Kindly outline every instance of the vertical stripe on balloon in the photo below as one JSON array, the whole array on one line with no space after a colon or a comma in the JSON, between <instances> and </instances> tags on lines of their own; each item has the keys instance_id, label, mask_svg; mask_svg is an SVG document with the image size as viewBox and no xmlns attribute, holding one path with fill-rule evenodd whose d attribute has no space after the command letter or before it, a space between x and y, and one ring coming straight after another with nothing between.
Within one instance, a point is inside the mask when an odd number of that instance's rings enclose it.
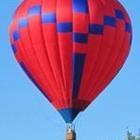
<instances>
[{"instance_id":1,"label":"vertical stripe on balloon","mask_svg":"<svg viewBox=\"0 0 140 140\"><path fill-rule=\"evenodd\" d=\"M85 58L85 54L75 53L73 55L73 97L75 97L79 94L78 93L80 86L80 84L82 76L83 68L84 68Z\"/></svg>"}]
</instances>

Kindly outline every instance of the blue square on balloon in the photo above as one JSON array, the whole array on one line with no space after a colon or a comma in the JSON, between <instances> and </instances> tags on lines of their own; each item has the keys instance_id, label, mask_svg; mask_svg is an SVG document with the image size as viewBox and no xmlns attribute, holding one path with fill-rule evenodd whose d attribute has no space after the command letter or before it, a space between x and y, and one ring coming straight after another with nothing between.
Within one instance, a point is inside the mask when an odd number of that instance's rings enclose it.
<instances>
[{"instance_id":1,"label":"blue square on balloon","mask_svg":"<svg viewBox=\"0 0 140 140\"><path fill-rule=\"evenodd\" d=\"M104 26L99 24L91 24L89 27L89 33L93 34L102 35L103 34Z\"/></svg>"},{"instance_id":2,"label":"blue square on balloon","mask_svg":"<svg viewBox=\"0 0 140 140\"><path fill-rule=\"evenodd\" d=\"M45 24L50 23L55 23L56 21L56 13L43 13L42 16L42 23L47 23Z\"/></svg>"},{"instance_id":3,"label":"blue square on balloon","mask_svg":"<svg viewBox=\"0 0 140 140\"><path fill-rule=\"evenodd\" d=\"M115 10L115 14L117 18L122 19L124 19L125 18L123 12L120 10Z\"/></svg>"},{"instance_id":4,"label":"blue square on balloon","mask_svg":"<svg viewBox=\"0 0 140 140\"><path fill-rule=\"evenodd\" d=\"M74 7L73 11L75 12L88 13L88 0L73 0L73 9Z\"/></svg>"},{"instance_id":5,"label":"blue square on balloon","mask_svg":"<svg viewBox=\"0 0 140 140\"><path fill-rule=\"evenodd\" d=\"M84 33L74 33L74 42L79 43L87 43L88 41L88 34Z\"/></svg>"},{"instance_id":6,"label":"blue square on balloon","mask_svg":"<svg viewBox=\"0 0 140 140\"><path fill-rule=\"evenodd\" d=\"M18 31L16 31L13 33L13 37L14 41L16 41L20 39L20 35Z\"/></svg>"},{"instance_id":7,"label":"blue square on balloon","mask_svg":"<svg viewBox=\"0 0 140 140\"><path fill-rule=\"evenodd\" d=\"M131 33L132 31L132 27L130 23L126 23L125 26L125 31Z\"/></svg>"},{"instance_id":8,"label":"blue square on balloon","mask_svg":"<svg viewBox=\"0 0 140 140\"><path fill-rule=\"evenodd\" d=\"M57 31L60 32L72 32L72 23L70 22L68 23L58 23L57 26Z\"/></svg>"},{"instance_id":9,"label":"blue square on balloon","mask_svg":"<svg viewBox=\"0 0 140 140\"><path fill-rule=\"evenodd\" d=\"M27 18L21 18L19 21L19 26L20 28L24 28L28 26L28 22Z\"/></svg>"},{"instance_id":10,"label":"blue square on balloon","mask_svg":"<svg viewBox=\"0 0 140 140\"><path fill-rule=\"evenodd\" d=\"M104 25L116 27L116 18L111 16L105 16L104 19Z\"/></svg>"},{"instance_id":11,"label":"blue square on balloon","mask_svg":"<svg viewBox=\"0 0 140 140\"><path fill-rule=\"evenodd\" d=\"M31 15L39 15L41 12L41 5L36 5L32 7L31 7L28 12L30 16Z\"/></svg>"}]
</instances>

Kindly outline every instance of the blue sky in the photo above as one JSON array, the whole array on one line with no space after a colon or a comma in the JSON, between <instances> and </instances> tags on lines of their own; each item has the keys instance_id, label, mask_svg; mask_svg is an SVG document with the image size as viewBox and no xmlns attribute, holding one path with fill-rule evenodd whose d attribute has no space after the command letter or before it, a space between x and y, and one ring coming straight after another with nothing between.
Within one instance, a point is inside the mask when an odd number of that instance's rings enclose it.
<instances>
[{"instance_id":1,"label":"blue sky","mask_svg":"<svg viewBox=\"0 0 140 140\"><path fill-rule=\"evenodd\" d=\"M13 56L8 37L8 26L12 18L12 14L17 5L19 4L20 0L2 0L0 6L0 38L1 42L0 49L0 140L56 140L63 140L65 131L65 123L59 115L50 105L43 96L38 90L30 81L23 72L16 62ZM136 133L140 127L140 61L140 53L139 40L140 27L139 0L120 0L127 9L131 17L133 25L133 42L131 52L127 61L125 65L119 74L115 79L101 95L91 104L87 110L80 115L76 122L76 129L78 133L78 140L86 140L90 139L99 140L106 140L104 139L113 140L120 139L124 140L125 136L126 128L127 126L132 132Z\"/></svg>"}]
</instances>

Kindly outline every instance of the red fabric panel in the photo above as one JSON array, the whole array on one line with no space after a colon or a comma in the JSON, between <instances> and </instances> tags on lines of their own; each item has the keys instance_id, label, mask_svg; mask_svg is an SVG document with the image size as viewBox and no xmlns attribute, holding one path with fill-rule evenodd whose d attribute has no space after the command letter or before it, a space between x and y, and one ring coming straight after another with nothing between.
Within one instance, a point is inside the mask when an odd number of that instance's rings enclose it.
<instances>
[{"instance_id":1,"label":"red fabric panel","mask_svg":"<svg viewBox=\"0 0 140 140\"><path fill-rule=\"evenodd\" d=\"M58 50L60 57L60 61L59 70L61 67L62 73L62 75L59 80L62 81L63 81L63 93L61 93L63 98L64 98L65 104L65 106L71 106L72 98L72 79L72 60L71 62L72 54L72 33L70 32L64 33L55 31L57 32L57 42ZM57 23L67 23L71 22L72 24L72 1L70 0L60 0L62 1L57 1L57 5L56 10L57 15L56 20L57 18Z\"/></svg>"}]
</instances>

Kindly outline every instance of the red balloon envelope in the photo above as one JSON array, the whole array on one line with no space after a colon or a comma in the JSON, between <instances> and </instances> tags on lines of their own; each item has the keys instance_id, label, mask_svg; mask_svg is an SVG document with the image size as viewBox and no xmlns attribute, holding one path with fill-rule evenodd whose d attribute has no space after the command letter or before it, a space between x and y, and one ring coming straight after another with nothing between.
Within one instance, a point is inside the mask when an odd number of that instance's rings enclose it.
<instances>
[{"instance_id":1,"label":"red balloon envelope","mask_svg":"<svg viewBox=\"0 0 140 140\"><path fill-rule=\"evenodd\" d=\"M84 110L101 92L111 81L119 71L123 65L128 55L130 49L132 33L131 23L127 13L120 3L116 0L25 0L17 9L13 18L13 21L10 27L10 36L13 50L18 62L30 78L46 97L61 114L65 120L67 122L71 123L80 111Z\"/></svg>"}]
</instances>

